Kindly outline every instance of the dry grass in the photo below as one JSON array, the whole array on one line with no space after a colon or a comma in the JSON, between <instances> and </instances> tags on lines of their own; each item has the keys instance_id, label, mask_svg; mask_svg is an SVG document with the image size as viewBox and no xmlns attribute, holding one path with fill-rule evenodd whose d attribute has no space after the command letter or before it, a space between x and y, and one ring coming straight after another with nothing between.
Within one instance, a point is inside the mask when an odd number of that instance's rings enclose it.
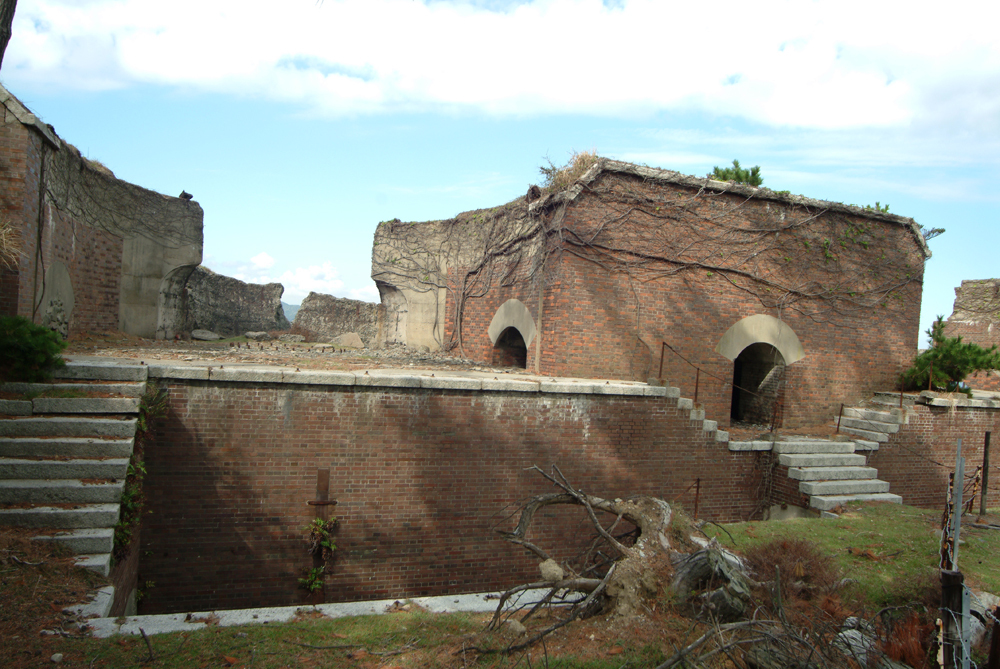
<instances>
[{"instance_id":1,"label":"dry grass","mask_svg":"<svg viewBox=\"0 0 1000 669\"><path fill-rule=\"evenodd\" d=\"M0 218L0 265L8 269L13 270L17 268L22 254L22 249L21 240L17 230L15 230L9 219L5 215Z\"/></svg>"},{"instance_id":2,"label":"dry grass","mask_svg":"<svg viewBox=\"0 0 1000 669\"><path fill-rule=\"evenodd\" d=\"M570 187L589 169L596 163L599 157L595 151L587 151L583 152L574 152L567 164L560 168L547 159L548 166L541 166L540 171L545 178L542 188L547 193L558 192Z\"/></svg>"}]
</instances>

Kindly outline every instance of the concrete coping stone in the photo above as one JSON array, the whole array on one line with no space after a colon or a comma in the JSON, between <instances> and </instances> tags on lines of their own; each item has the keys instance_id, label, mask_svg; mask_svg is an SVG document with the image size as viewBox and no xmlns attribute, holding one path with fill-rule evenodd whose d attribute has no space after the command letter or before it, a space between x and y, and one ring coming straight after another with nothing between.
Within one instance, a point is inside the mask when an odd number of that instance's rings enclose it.
<instances>
[{"instance_id":1,"label":"concrete coping stone","mask_svg":"<svg viewBox=\"0 0 1000 669\"><path fill-rule=\"evenodd\" d=\"M151 378L166 379L270 383L288 383L311 385L441 389L498 392L530 392L580 394L595 394L646 397L680 397L680 389L672 387L662 387L630 382L558 378L542 379L513 377L509 378L491 377L480 374L461 375L445 373L420 373L392 370L370 370L354 372L311 370L293 371L285 367L245 367L219 368L208 366L154 364L147 366Z\"/></svg>"},{"instance_id":2,"label":"concrete coping stone","mask_svg":"<svg viewBox=\"0 0 1000 669\"><path fill-rule=\"evenodd\" d=\"M879 443L874 441L864 440L855 440L854 442L856 451L862 451L867 450L874 451L879 450Z\"/></svg>"},{"instance_id":3,"label":"concrete coping stone","mask_svg":"<svg viewBox=\"0 0 1000 669\"><path fill-rule=\"evenodd\" d=\"M356 374L352 372L307 370L296 372L292 372L286 371L282 373L282 382L289 383L312 385L323 385L352 386L356 385Z\"/></svg>"},{"instance_id":4,"label":"concrete coping stone","mask_svg":"<svg viewBox=\"0 0 1000 669\"><path fill-rule=\"evenodd\" d=\"M397 603L410 602L434 613L467 612L487 613L495 611L500 593L465 594L339 603L331 603L309 606L276 607L249 609L133 616L122 618L98 618L88 621L90 634L94 637L105 638L118 634L129 635L141 635L140 628L148 635L196 630L206 627L209 620L219 627L289 622L302 612L317 612L331 619L353 616L388 614ZM545 589L532 589L524 592L517 602L521 606L537 603L549 592ZM574 603L567 599L566 604Z\"/></svg>"},{"instance_id":5,"label":"concrete coping stone","mask_svg":"<svg viewBox=\"0 0 1000 669\"><path fill-rule=\"evenodd\" d=\"M261 383L281 383L284 375L280 369L261 367L237 367L226 369L225 367L219 368L211 367L209 371L209 380L217 381Z\"/></svg>"},{"instance_id":6,"label":"concrete coping stone","mask_svg":"<svg viewBox=\"0 0 1000 669\"><path fill-rule=\"evenodd\" d=\"M182 379L205 380L209 380L209 369L206 367L200 367L173 365L161 365L158 364L149 366L149 376L153 378L165 378Z\"/></svg>"},{"instance_id":7,"label":"concrete coping stone","mask_svg":"<svg viewBox=\"0 0 1000 669\"><path fill-rule=\"evenodd\" d=\"M117 363L110 363L87 361L70 361L64 366L54 371L53 377L57 379L75 379L121 381L146 381L148 373L148 367L144 365L128 365Z\"/></svg>"},{"instance_id":8,"label":"concrete coping stone","mask_svg":"<svg viewBox=\"0 0 1000 669\"><path fill-rule=\"evenodd\" d=\"M728 441L728 447L730 451L770 451L772 447L772 441Z\"/></svg>"},{"instance_id":9,"label":"concrete coping stone","mask_svg":"<svg viewBox=\"0 0 1000 669\"><path fill-rule=\"evenodd\" d=\"M995 409L1000 409L1000 400L992 399L980 399L963 397L961 398L951 397L947 398L943 397L938 397L934 394L928 391L922 391L920 397L915 401L919 404L936 407L986 408Z\"/></svg>"},{"instance_id":10,"label":"concrete coping stone","mask_svg":"<svg viewBox=\"0 0 1000 669\"><path fill-rule=\"evenodd\" d=\"M604 384L598 383L593 384L593 394L615 395L628 396L645 396L644 385L605 382Z\"/></svg>"},{"instance_id":11,"label":"concrete coping stone","mask_svg":"<svg viewBox=\"0 0 1000 669\"><path fill-rule=\"evenodd\" d=\"M584 394L593 394L593 383L577 383L569 381L558 381L554 380L540 382L540 392L547 393Z\"/></svg>"},{"instance_id":12,"label":"concrete coping stone","mask_svg":"<svg viewBox=\"0 0 1000 669\"><path fill-rule=\"evenodd\" d=\"M491 391L500 392L504 391L523 392L540 392L540 382L510 378L497 378L491 379L483 379L481 388L485 391Z\"/></svg>"},{"instance_id":13,"label":"concrete coping stone","mask_svg":"<svg viewBox=\"0 0 1000 669\"><path fill-rule=\"evenodd\" d=\"M478 378L473 378L442 376L420 376L421 388L464 390L482 390L482 380Z\"/></svg>"}]
</instances>

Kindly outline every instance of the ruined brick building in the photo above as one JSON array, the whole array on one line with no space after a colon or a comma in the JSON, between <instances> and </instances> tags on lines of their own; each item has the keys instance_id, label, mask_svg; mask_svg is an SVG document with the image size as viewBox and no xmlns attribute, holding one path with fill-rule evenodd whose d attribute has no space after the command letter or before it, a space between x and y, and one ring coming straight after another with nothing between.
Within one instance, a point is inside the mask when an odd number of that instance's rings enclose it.
<instances>
[{"instance_id":1,"label":"ruined brick building","mask_svg":"<svg viewBox=\"0 0 1000 669\"><path fill-rule=\"evenodd\" d=\"M201 263L203 211L195 201L166 196L117 179L104 165L83 157L76 148L59 138L52 127L43 123L11 93L0 85L0 110L4 114L0 134L0 212L20 240L22 253L17 266L0 268L0 315L22 315L67 335L79 332L117 330L150 338L172 324L163 322L174 314L163 306L163 289Z\"/></svg>"},{"instance_id":2,"label":"ruined brick building","mask_svg":"<svg viewBox=\"0 0 1000 669\"><path fill-rule=\"evenodd\" d=\"M952 313L945 325L945 334L952 337L960 336L966 342L978 344L985 348L1000 346L1000 279L964 280L959 287L955 289L956 295ZM965 380L970 387L983 390L1000 391L1000 372L993 371L974 374Z\"/></svg>"},{"instance_id":3,"label":"ruined brick building","mask_svg":"<svg viewBox=\"0 0 1000 669\"><path fill-rule=\"evenodd\" d=\"M516 365L545 375L637 380L663 377L703 404L708 416L726 425L730 419L766 422L775 418L790 426L829 419L840 403L860 400L873 390L889 388L916 353L924 261L931 255L920 227L913 220L883 212L599 158L565 189L530 190L528 195L496 208L464 213L451 220L420 223L382 222L375 233L372 274L385 307L382 340L431 349L452 348L479 362Z\"/></svg>"}]
</instances>

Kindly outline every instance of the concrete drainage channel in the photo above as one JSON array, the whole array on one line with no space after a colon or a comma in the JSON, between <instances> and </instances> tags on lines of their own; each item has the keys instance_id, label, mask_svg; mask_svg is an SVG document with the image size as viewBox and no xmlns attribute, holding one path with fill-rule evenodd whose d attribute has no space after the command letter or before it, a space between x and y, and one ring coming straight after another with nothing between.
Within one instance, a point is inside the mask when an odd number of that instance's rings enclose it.
<instances>
[{"instance_id":1,"label":"concrete drainage channel","mask_svg":"<svg viewBox=\"0 0 1000 669\"><path fill-rule=\"evenodd\" d=\"M316 612L330 619L357 616L386 614L400 610L400 605L411 604L432 613L452 613L456 612L489 613L495 612L500 593L479 593L458 595L408 598L404 600L384 600L299 606L134 616L120 618L102 617L92 618L86 621L90 634L98 638L105 638L119 634L130 635L149 635L198 630L210 625L222 627L292 622L299 615ZM100 614L100 608L107 604L106 616L114 593L105 592L114 588L102 589L91 604L66 610L85 618L89 615ZM534 605L550 592L546 589L524 591L515 604L520 607Z\"/></svg>"}]
</instances>

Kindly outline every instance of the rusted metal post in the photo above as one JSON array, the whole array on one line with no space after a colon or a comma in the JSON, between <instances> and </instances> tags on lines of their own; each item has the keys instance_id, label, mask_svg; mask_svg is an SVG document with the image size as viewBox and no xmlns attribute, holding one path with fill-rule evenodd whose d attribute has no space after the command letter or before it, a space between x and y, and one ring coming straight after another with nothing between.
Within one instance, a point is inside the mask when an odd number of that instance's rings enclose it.
<instances>
[{"instance_id":1,"label":"rusted metal post","mask_svg":"<svg viewBox=\"0 0 1000 669\"><path fill-rule=\"evenodd\" d=\"M844 405L842 402L840 405L840 410L838 416L836 432L836 434L839 434L840 426L842 418Z\"/></svg>"},{"instance_id":2,"label":"rusted metal post","mask_svg":"<svg viewBox=\"0 0 1000 669\"><path fill-rule=\"evenodd\" d=\"M982 485L980 507L980 516L985 516L987 512L987 500L989 463L990 447L991 431L985 432L982 472Z\"/></svg>"},{"instance_id":3,"label":"rusted metal post","mask_svg":"<svg viewBox=\"0 0 1000 669\"><path fill-rule=\"evenodd\" d=\"M694 519L696 520L698 517L699 504L700 496L700 478L696 478L696 489L694 511Z\"/></svg>"},{"instance_id":4,"label":"rusted metal post","mask_svg":"<svg viewBox=\"0 0 1000 669\"><path fill-rule=\"evenodd\" d=\"M661 356L659 366L659 372L657 378L662 380L663 376L663 366L666 346L666 342L661 342Z\"/></svg>"},{"instance_id":5,"label":"rusted metal post","mask_svg":"<svg viewBox=\"0 0 1000 669\"><path fill-rule=\"evenodd\" d=\"M902 409L904 405L903 397L903 393L902 382L900 384L901 386L900 391L899 404L899 408Z\"/></svg>"},{"instance_id":6,"label":"rusted metal post","mask_svg":"<svg viewBox=\"0 0 1000 669\"><path fill-rule=\"evenodd\" d=\"M694 397L693 401L696 409L697 409L699 389L700 372L700 368L696 367L696 381Z\"/></svg>"}]
</instances>

